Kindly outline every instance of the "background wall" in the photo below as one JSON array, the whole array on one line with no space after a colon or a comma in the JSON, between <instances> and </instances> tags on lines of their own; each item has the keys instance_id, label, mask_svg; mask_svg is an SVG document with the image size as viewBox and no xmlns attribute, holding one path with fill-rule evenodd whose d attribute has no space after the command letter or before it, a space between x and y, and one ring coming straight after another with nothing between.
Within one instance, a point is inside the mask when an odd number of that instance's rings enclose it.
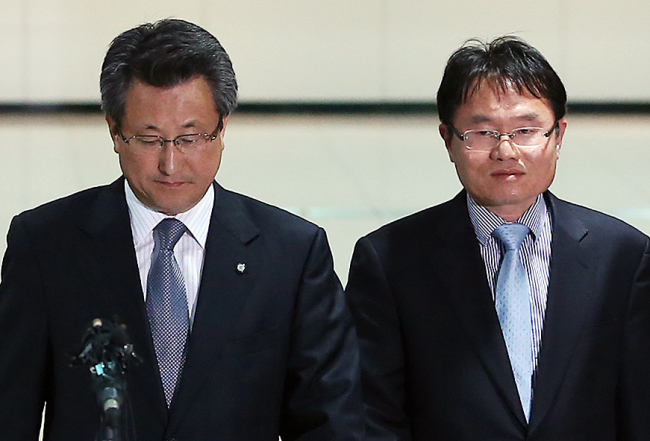
<instances>
[{"instance_id":1,"label":"background wall","mask_svg":"<svg viewBox=\"0 0 650 441\"><path fill-rule=\"evenodd\" d=\"M471 37L491 38L506 33L519 34L542 51L564 79L572 101L650 101L650 84L644 77L650 66L648 55L650 4L647 0L496 0L489 1L473 0L436 1L432 0L238 0L138 0L0 0L0 67L0 102L95 102L99 100L98 77L102 59L110 41L121 32L143 22L174 16L194 21L214 33L230 53L240 80L242 101L382 101L433 100L446 59L465 40Z\"/></svg>"},{"instance_id":2,"label":"background wall","mask_svg":"<svg viewBox=\"0 0 650 441\"><path fill-rule=\"evenodd\" d=\"M447 57L469 37L491 38L507 33L519 34L542 51L564 80L571 102L650 102L650 84L645 77L650 69L650 3L646 0L496 0L488 1L382 0L237 0L139 0L0 0L0 104L99 103L98 79L102 60L110 41L121 32L138 24L166 17L181 17L201 24L217 36L230 54L239 78L241 102L353 102L433 102ZM345 280L353 244L358 237L391 220L452 197L461 188L437 132L436 115L332 116L255 116L235 113L228 127L223 165L217 177L225 186L291 210L327 228L338 273ZM4 254L4 236L13 214L87 187L111 182L121 173L101 115L22 115L0 114L0 254ZM650 116L619 115L591 118L571 114L554 191L560 196L614 214L650 234L650 184L646 138Z\"/></svg>"}]
</instances>

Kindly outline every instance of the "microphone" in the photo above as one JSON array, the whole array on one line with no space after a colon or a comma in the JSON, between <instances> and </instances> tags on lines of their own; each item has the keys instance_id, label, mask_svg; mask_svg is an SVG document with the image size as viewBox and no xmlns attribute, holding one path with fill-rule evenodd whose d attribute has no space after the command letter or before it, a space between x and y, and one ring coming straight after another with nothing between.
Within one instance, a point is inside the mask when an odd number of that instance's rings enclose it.
<instances>
[{"instance_id":1,"label":"microphone","mask_svg":"<svg viewBox=\"0 0 650 441\"><path fill-rule=\"evenodd\" d=\"M129 340L125 325L117 324L105 319L95 318L85 333L82 340L82 349L77 356L72 357L72 366L86 366L91 373L92 386L96 395L98 407L101 413L98 441L121 441L124 423L123 419L126 390L126 380L124 376L130 363L140 361Z\"/></svg>"},{"instance_id":2,"label":"microphone","mask_svg":"<svg viewBox=\"0 0 650 441\"><path fill-rule=\"evenodd\" d=\"M119 427L121 408L123 401L123 393L117 388L108 386L101 390L98 397L98 401L104 416L104 420L107 426L112 427Z\"/></svg>"}]
</instances>

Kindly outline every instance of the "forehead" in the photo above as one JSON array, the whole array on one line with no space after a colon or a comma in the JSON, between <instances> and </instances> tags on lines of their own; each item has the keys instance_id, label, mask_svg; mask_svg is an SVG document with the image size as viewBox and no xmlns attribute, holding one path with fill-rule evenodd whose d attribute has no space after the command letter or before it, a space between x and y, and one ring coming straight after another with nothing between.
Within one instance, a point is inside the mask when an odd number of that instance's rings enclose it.
<instances>
[{"instance_id":1,"label":"forehead","mask_svg":"<svg viewBox=\"0 0 650 441\"><path fill-rule=\"evenodd\" d=\"M458 108L454 117L455 123L478 124L484 122L491 122L508 121L526 123L543 123L552 122L554 118L551 104L548 99L536 97L526 90L520 92L513 84L507 84L503 87L494 83L484 81L471 88L467 97Z\"/></svg>"},{"instance_id":2,"label":"forehead","mask_svg":"<svg viewBox=\"0 0 650 441\"><path fill-rule=\"evenodd\" d=\"M211 121L216 118L218 114L209 83L203 77L198 77L171 87L156 87L135 79L126 93L125 113L124 118L128 122L160 128L164 123L173 123L178 125L187 124L187 121Z\"/></svg>"}]
</instances>

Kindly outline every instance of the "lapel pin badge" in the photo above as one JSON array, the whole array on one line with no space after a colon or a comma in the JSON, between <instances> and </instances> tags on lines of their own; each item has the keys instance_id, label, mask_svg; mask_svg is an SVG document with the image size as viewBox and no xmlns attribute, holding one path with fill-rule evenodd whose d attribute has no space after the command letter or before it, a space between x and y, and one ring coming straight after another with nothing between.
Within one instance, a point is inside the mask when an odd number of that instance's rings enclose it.
<instances>
[{"instance_id":1,"label":"lapel pin badge","mask_svg":"<svg viewBox=\"0 0 650 441\"><path fill-rule=\"evenodd\" d=\"M243 274L246 268L246 264L242 262L239 262L236 267L237 271L241 274Z\"/></svg>"}]
</instances>

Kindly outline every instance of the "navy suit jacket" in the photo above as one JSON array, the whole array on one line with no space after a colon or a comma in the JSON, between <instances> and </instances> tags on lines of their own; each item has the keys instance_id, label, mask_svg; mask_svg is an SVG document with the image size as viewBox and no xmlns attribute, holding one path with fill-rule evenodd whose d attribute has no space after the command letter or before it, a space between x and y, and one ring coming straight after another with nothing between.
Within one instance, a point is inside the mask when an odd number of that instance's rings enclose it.
<instances>
[{"instance_id":1,"label":"navy suit jacket","mask_svg":"<svg viewBox=\"0 0 650 441\"><path fill-rule=\"evenodd\" d=\"M355 249L346 290L359 335L362 360L362 381L367 420L367 440L513 441L518 440L555 441L589 441L650 440L650 251L648 237L617 219L559 200L549 193L544 195L552 211L553 228L551 262L547 306L530 420L525 421L478 244L467 210L465 191L452 200L394 222L359 240Z\"/></svg>"},{"instance_id":2,"label":"navy suit jacket","mask_svg":"<svg viewBox=\"0 0 650 441\"><path fill-rule=\"evenodd\" d=\"M111 185L87 190L14 217L8 235L8 246L3 263L0 292L0 438L4 441L37 440L44 402L46 406L44 432L46 441L85 441L94 439L100 417L87 368L70 366L70 358L81 345L81 337L93 318L116 318L126 325L136 351L145 361L129 369L127 378L137 441L262 440L277 441L279 434L285 440L355 440L363 438L362 406L358 380L358 344L341 286L334 272L330 250L323 230L293 215L215 185L216 198L207 241L203 272L186 361L176 397L168 410L165 403L146 313L121 178ZM244 273L236 270L239 263L247 265Z\"/></svg>"}]
</instances>

